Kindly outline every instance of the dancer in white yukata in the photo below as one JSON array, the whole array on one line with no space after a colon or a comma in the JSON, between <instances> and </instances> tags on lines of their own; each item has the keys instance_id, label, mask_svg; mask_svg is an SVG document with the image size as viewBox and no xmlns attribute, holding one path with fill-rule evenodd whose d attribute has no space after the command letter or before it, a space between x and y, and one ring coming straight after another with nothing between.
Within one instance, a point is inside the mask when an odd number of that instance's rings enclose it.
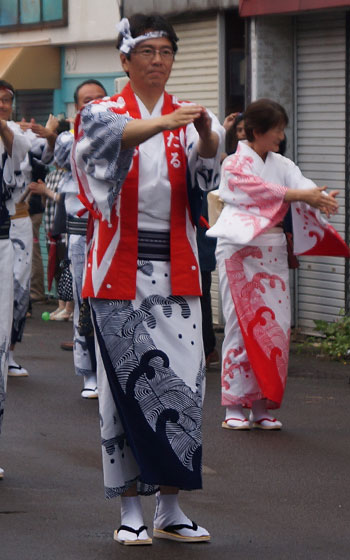
<instances>
[{"instance_id":1,"label":"dancer in white yukata","mask_svg":"<svg viewBox=\"0 0 350 560\"><path fill-rule=\"evenodd\" d=\"M11 108L14 96L13 86L5 81L0 81L0 288L0 384L0 431L3 416L7 377L9 349L13 312L13 248L9 237L10 223L10 215L15 213L15 200L21 196L21 191L16 180L16 176L20 171L20 166L26 154L30 148L30 144L16 124L7 122L7 115L9 107ZM0 477L3 478L3 469L0 469Z\"/></svg>"},{"instance_id":2,"label":"dancer in white yukata","mask_svg":"<svg viewBox=\"0 0 350 560\"><path fill-rule=\"evenodd\" d=\"M321 215L320 210L328 216L337 211L338 205L335 198L339 191L333 191L326 196L324 187L319 187L302 175L300 170L293 162L277 153L288 121L285 109L273 101L262 99L251 104L244 113L246 141L239 141L236 153L226 158L223 164L222 177L218 195L224 203L224 207L215 225L206 234L218 238L217 257L225 322L225 337L222 350L222 403L226 408L226 416L222 426L231 429L247 429L251 427L270 430L280 429L283 425L267 409L280 408L286 383L289 350L290 316L289 281L286 239L281 223L291 203L292 208L295 254L349 256L349 249L337 233ZM251 408L249 421L245 416L244 408Z\"/></svg>"},{"instance_id":3,"label":"dancer in white yukata","mask_svg":"<svg viewBox=\"0 0 350 560\"><path fill-rule=\"evenodd\" d=\"M71 262L71 270L73 279L74 312L73 323L74 339L73 354L75 373L83 378L83 388L80 395L86 399L97 398L98 394L97 388L96 367L95 347L93 334L86 336L79 334L79 315L82 303L81 295L83 282L83 275L86 251L87 210L78 198L79 190L78 185L72 176L71 165L71 152L74 136L69 130L58 135L54 150L54 161L58 167L65 170L60 186L60 193L64 195L64 200L67 219L68 249L68 257ZM107 96L107 92L101 83L93 79L88 79L77 86L74 96L76 110L79 111L87 102ZM32 183L30 188L32 192L48 196L52 195L44 183Z\"/></svg>"},{"instance_id":4,"label":"dancer in white yukata","mask_svg":"<svg viewBox=\"0 0 350 560\"><path fill-rule=\"evenodd\" d=\"M26 189L16 207L16 213L11 219L10 237L12 241L14 252L14 301L13 322L8 369L8 377L25 377L29 375L27 369L17 362L14 357L15 344L21 341L25 325L27 311L29 306L33 248L33 225L29 214L28 197L29 193ZM45 134L45 138L37 136L26 124L33 125L21 122L20 126L26 138L30 143L30 150L21 164L21 172L16 174L16 179L18 186L22 191L27 188L32 179L32 172L34 164L47 164L53 159L54 140L56 136L50 129L40 125L36 125L41 134ZM12 107L8 114L9 120L11 117ZM46 140L50 136L50 143Z\"/></svg>"},{"instance_id":5,"label":"dancer in white yukata","mask_svg":"<svg viewBox=\"0 0 350 560\"><path fill-rule=\"evenodd\" d=\"M185 542L197 542L210 540L208 531L189 520L179 507L177 497L179 489L189 490L201 488L201 422L205 365L201 331L200 286L195 229L191 215L196 199L200 207L199 183L204 189L217 187L224 131L216 118L202 107L179 101L164 91L177 48L177 37L172 27L160 16L135 15L130 21L122 19L118 41L123 67L131 80L119 96L86 105L76 120L76 147L72 157L76 162L81 195L93 218L93 235L88 255L83 295L90 297L98 345L98 383L106 497L121 496L121 526L113 535L121 544L151 544L144 522L138 494L152 494L160 489L154 521L154 536ZM146 127L147 135L127 141L132 125ZM135 119L126 125L122 136L124 114ZM141 144L132 152L120 148Z\"/></svg>"}]
</instances>

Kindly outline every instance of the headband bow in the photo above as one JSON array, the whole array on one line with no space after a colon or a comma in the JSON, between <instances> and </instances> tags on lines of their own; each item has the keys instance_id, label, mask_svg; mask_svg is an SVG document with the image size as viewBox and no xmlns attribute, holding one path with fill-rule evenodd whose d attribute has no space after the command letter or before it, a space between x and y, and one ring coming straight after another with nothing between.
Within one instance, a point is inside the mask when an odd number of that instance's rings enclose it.
<instances>
[{"instance_id":1,"label":"headband bow","mask_svg":"<svg viewBox=\"0 0 350 560\"><path fill-rule=\"evenodd\" d=\"M118 32L122 35L123 39L119 48L120 52L125 54L129 54L132 49L134 49L137 44L145 40L155 38L166 37L169 35L164 31L152 31L139 36L135 38L131 36L129 20L127 18L123 18L116 26Z\"/></svg>"}]
</instances>

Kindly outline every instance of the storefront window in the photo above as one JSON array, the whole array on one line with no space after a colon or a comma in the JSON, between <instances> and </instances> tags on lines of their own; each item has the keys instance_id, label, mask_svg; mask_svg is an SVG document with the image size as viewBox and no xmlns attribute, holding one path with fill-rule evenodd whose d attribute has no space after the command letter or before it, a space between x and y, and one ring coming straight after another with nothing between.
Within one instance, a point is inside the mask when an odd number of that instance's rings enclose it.
<instances>
[{"instance_id":1,"label":"storefront window","mask_svg":"<svg viewBox=\"0 0 350 560\"><path fill-rule=\"evenodd\" d=\"M0 5L0 26L1 32L25 29L34 29L36 28L66 26L68 23L68 0L1 0Z\"/></svg>"}]
</instances>

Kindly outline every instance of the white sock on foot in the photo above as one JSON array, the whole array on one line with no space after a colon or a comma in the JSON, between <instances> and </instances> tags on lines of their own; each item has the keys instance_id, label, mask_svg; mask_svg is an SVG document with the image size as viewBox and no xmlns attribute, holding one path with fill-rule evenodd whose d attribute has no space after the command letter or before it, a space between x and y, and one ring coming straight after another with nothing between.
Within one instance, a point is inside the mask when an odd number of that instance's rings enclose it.
<instances>
[{"instance_id":1,"label":"white sock on foot","mask_svg":"<svg viewBox=\"0 0 350 560\"><path fill-rule=\"evenodd\" d=\"M121 500L121 525L127 526L137 530L144 525L143 514L139 496L123 497L122 495ZM118 539L132 541L150 539L145 528L137 537L137 534L122 529L118 531Z\"/></svg>"},{"instance_id":2,"label":"white sock on foot","mask_svg":"<svg viewBox=\"0 0 350 560\"><path fill-rule=\"evenodd\" d=\"M262 420L260 419L265 418L273 420L274 416L268 411L267 407L267 403L266 399L259 399L261 400L254 401L252 405L252 415L254 420L257 421Z\"/></svg>"},{"instance_id":3,"label":"white sock on foot","mask_svg":"<svg viewBox=\"0 0 350 560\"><path fill-rule=\"evenodd\" d=\"M156 509L154 519L154 527L157 529L163 529L170 525L176 525L183 524L192 526L192 522L184 513L181 509L178 502L178 494L163 494L157 493L156 498ZM196 531L186 528L179 530L179 533L184 536L192 536L194 535L198 537L210 535L204 528L198 526Z\"/></svg>"},{"instance_id":4,"label":"white sock on foot","mask_svg":"<svg viewBox=\"0 0 350 560\"><path fill-rule=\"evenodd\" d=\"M135 529L137 529L144 524L143 518L143 514L140 500L139 496L131 497L121 497L121 525L127 525Z\"/></svg>"},{"instance_id":5,"label":"white sock on foot","mask_svg":"<svg viewBox=\"0 0 350 560\"><path fill-rule=\"evenodd\" d=\"M18 368L19 364L14 360L13 352L11 349L9 352L9 366L17 366Z\"/></svg>"},{"instance_id":6,"label":"white sock on foot","mask_svg":"<svg viewBox=\"0 0 350 560\"><path fill-rule=\"evenodd\" d=\"M243 410L243 406L241 405L233 405L235 406L230 406L226 407L226 411L225 420L229 419L230 418L235 418L240 420L244 420L247 418L246 417Z\"/></svg>"},{"instance_id":7,"label":"white sock on foot","mask_svg":"<svg viewBox=\"0 0 350 560\"><path fill-rule=\"evenodd\" d=\"M95 390L97 385L97 380L96 373L93 373L89 375L84 375L84 389L91 389Z\"/></svg>"}]
</instances>

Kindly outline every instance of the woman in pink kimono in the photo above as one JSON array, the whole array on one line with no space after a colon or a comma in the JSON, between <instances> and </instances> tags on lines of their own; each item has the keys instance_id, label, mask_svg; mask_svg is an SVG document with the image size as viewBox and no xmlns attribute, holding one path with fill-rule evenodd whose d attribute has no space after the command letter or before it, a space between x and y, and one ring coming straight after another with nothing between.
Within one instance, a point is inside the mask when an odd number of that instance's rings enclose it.
<instances>
[{"instance_id":1,"label":"woman in pink kimono","mask_svg":"<svg viewBox=\"0 0 350 560\"><path fill-rule=\"evenodd\" d=\"M223 162L221 182L218 194L224 205L220 218L207 234L218 238L217 255L224 317L226 322L222 356L222 405L226 407L226 415L222 427L230 429L243 429L256 428L272 430L281 429L282 425L268 410L280 408L287 378L290 329L290 302L286 239L282 226L283 219L290 205L292 210L295 254L349 256L349 249L331 225L321 216L321 212L329 216L337 211L338 205L335 198L339 191L333 191L326 195L324 187L319 187L303 176L299 168L290 160L277 153L288 121L285 110L278 104L265 98L250 104L245 112L245 128L247 140L239 142L236 152ZM245 416L244 408L251 409L249 419Z\"/></svg>"}]
</instances>

